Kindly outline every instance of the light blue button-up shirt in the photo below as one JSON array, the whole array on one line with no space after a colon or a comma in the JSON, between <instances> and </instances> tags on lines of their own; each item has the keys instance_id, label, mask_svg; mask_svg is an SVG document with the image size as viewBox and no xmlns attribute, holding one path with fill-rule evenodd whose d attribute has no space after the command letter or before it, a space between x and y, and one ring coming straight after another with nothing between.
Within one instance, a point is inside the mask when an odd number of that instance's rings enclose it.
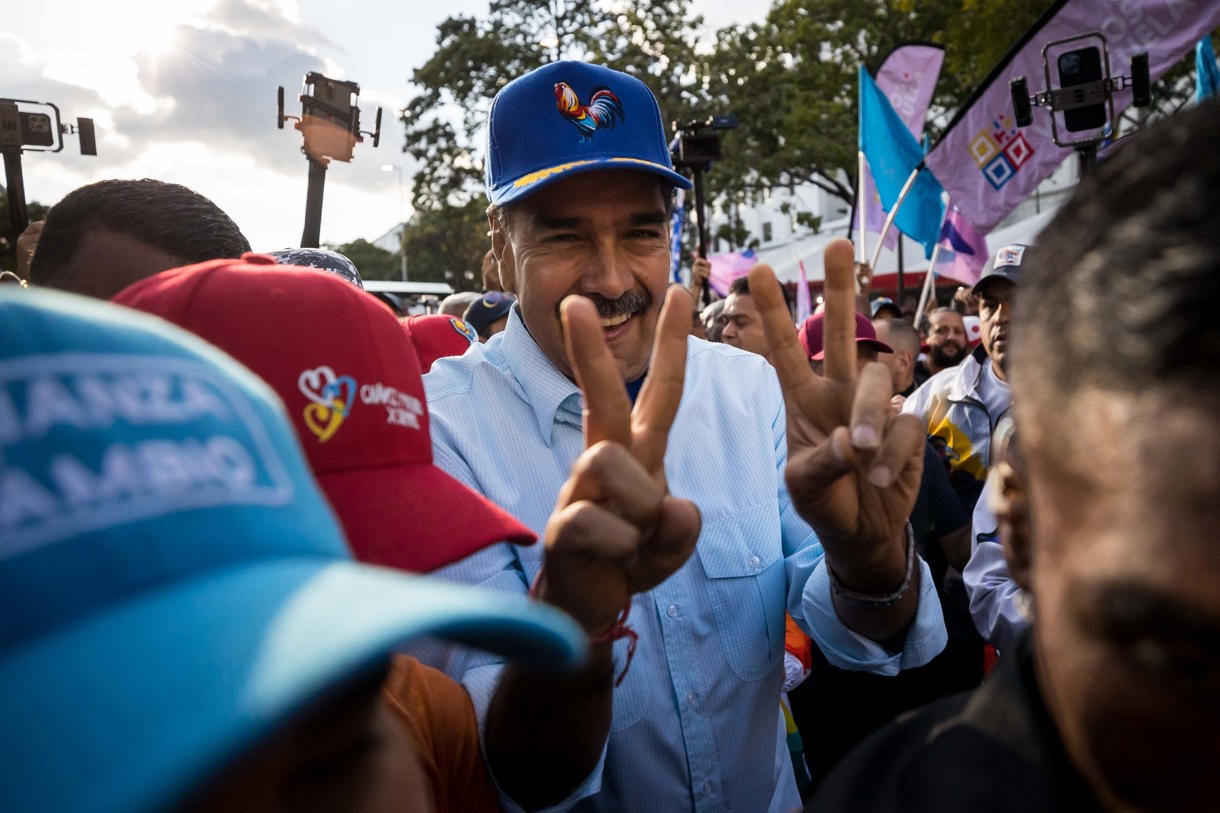
<instances>
[{"instance_id":1,"label":"light blue button-up shirt","mask_svg":"<svg viewBox=\"0 0 1220 813\"><path fill-rule=\"evenodd\" d=\"M703 528L692 558L663 584L634 598L629 622L639 634L638 649L622 684L615 691L611 732L600 765L571 799L556 808L586 811L787 811L800 809L778 709L783 669L785 610L816 639L830 661L839 667L888 674L925 664L945 646L946 634L931 575L923 562L919 611L902 652L894 654L844 627L833 609L823 551L814 532L795 512L783 481L786 450L784 405L775 372L761 357L723 345L690 339L684 392L664 459L671 494L692 500L701 510ZM499 504L541 535L574 459L583 451L580 391L539 351L515 308L505 331L460 357L439 360L425 378L436 464ZM474 554L437 575L516 593L525 592L540 568L542 543L521 549L504 543ZM468 688L482 725L501 666L488 656L462 651L440 665ZM625 664L626 640L615 644L616 674Z\"/></svg>"}]
</instances>

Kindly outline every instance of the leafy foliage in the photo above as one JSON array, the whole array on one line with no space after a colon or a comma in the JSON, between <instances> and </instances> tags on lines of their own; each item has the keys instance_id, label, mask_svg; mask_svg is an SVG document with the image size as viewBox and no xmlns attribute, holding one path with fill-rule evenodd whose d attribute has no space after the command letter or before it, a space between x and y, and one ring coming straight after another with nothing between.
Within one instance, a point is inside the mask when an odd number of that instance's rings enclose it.
<instances>
[{"instance_id":1,"label":"leafy foliage","mask_svg":"<svg viewBox=\"0 0 1220 813\"><path fill-rule=\"evenodd\" d=\"M1053 0L776 0L764 21L718 30L709 45L697 42L701 19L690 12L690 0L491 0L486 18L452 16L438 27L436 53L412 74L417 93L404 110L406 149L418 163L413 196L418 215L408 234L408 250L423 279L441 269L476 268L486 245L482 189L482 129L492 97L509 80L554 59L571 58L604 62L641 77L655 92L669 121L703 119L712 114L735 113L739 126L723 135L723 159L706 175L708 199L726 211L733 202L752 203L769 190L811 183L850 204L856 168L857 65L864 64L875 71L889 51L904 41L926 41L945 45L945 64L927 120L933 141L963 103L1021 36L1053 4ZM1175 108L1190 92L1185 78L1191 69L1185 62L1157 85L1163 110ZM739 221L717 232L736 246L749 245L752 240ZM814 226L812 212L791 212L797 223Z\"/></svg>"},{"instance_id":2,"label":"leafy foliage","mask_svg":"<svg viewBox=\"0 0 1220 813\"><path fill-rule=\"evenodd\" d=\"M458 206L448 206L427 210L417 210L407 227L405 245L410 262L408 273L413 281L449 282L458 288L457 283L468 272L473 273L475 279L481 280L482 259L490 245L487 233L488 226L485 214L485 201L475 197Z\"/></svg>"},{"instance_id":3,"label":"leafy foliage","mask_svg":"<svg viewBox=\"0 0 1220 813\"><path fill-rule=\"evenodd\" d=\"M612 64L643 79L674 118L687 117L702 97L692 60L700 18L688 15L689 0L643 0L607 3L603 0L492 0L485 19L459 15L443 21L438 28L436 53L413 73L412 82L418 92L403 111L405 150L417 162L412 201L416 214L407 228L406 241L412 279L443 281L446 275L478 269L488 245L482 178L484 126L492 98L510 80L555 59L578 59Z\"/></svg>"},{"instance_id":4,"label":"leafy foliage","mask_svg":"<svg viewBox=\"0 0 1220 813\"><path fill-rule=\"evenodd\" d=\"M400 263L401 254L385 250L364 239L358 239L352 242L327 247L348 257L355 265L364 279L379 280L400 279Z\"/></svg>"}]
</instances>

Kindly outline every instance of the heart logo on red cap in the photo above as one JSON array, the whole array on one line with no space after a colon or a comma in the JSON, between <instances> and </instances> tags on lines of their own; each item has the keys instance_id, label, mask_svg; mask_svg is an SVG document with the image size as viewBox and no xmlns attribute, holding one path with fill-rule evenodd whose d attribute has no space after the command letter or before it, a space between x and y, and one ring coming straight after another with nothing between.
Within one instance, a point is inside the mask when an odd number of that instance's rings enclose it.
<instances>
[{"instance_id":1,"label":"heart logo on red cap","mask_svg":"<svg viewBox=\"0 0 1220 813\"><path fill-rule=\"evenodd\" d=\"M349 376L337 377L329 366L321 366L315 369L303 371L298 378L298 388L312 403L306 405L303 415L306 426L322 443L333 436L349 413L354 402L357 386L355 380Z\"/></svg>"},{"instance_id":2,"label":"heart logo on red cap","mask_svg":"<svg viewBox=\"0 0 1220 813\"><path fill-rule=\"evenodd\" d=\"M320 442L326 442L337 430L344 420L345 415L337 408L333 409L316 403L306 405L303 416L305 424L318 438Z\"/></svg>"}]
</instances>

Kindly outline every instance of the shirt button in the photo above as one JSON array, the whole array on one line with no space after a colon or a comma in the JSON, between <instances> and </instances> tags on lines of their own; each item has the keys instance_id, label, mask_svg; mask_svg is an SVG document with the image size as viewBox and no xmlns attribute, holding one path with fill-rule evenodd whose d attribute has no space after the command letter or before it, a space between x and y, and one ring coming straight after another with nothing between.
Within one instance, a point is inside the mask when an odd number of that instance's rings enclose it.
<instances>
[{"instance_id":1,"label":"shirt button","mask_svg":"<svg viewBox=\"0 0 1220 813\"><path fill-rule=\"evenodd\" d=\"M756 555L750 555L748 562L748 566L752 569L758 569L761 563L760 558Z\"/></svg>"},{"instance_id":2,"label":"shirt button","mask_svg":"<svg viewBox=\"0 0 1220 813\"><path fill-rule=\"evenodd\" d=\"M714 793L713 783L709 780L703 783L703 793L708 796L712 796Z\"/></svg>"},{"instance_id":3,"label":"shirt button","mask_svg":"<svg viewBox=\"0 0 1220 813\"><path fill-rule=\"evenodd\" d=\"M667 609L667 614L670 618L674 618L678 617L679 613L679 609L678 605L674 604L670 604Z\"/></svg>"},{"instance_id":4,"label":"shirt button","mask_svg":"<svg viewBox=\"0 0 1220 813\"><path fill-rule=\"evenodd\" d=\"M697 700L697 695L693 692L689 692L686 696L686 701L689 706L694 706Z\"/></svg>"}]
</instances>

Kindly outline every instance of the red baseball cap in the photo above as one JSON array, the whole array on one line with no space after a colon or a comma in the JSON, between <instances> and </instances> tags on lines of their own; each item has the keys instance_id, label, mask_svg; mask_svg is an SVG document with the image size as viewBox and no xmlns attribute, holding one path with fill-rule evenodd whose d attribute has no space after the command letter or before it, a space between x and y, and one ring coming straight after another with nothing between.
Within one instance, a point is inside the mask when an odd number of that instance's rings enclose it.
<instances>
[{"instance_id":1,"label":"red baseball cap","mask_svg":"<svg viewBox=\"0 0 1220 813\"><path fill-rule=\"evenodd\" d=\"M462 319L448 314L423 314L411 316L400 317L399 321L414 348L421 371L425 373L429 371L434 361L441 357L462 355L478 338L474 328Z\"/></svg>"},{"instance_id":2,"label":"red baseball cap","mask_svg":"<svg viewBox=\"0 0 1220 813\"><path fill-rule=\"evenodd\" d=\"M520 544L532 544L537 536L513 517L434 465L419 360L393 312L378 300L327 271L268 264L259 256L238 260L216 260L161 272L127 287L112 301L157 315L204 338L240 361L269 383L284 402L313 471L340 520L355 557L361 561L426 573L502 540Z\"/></svg>"},{"instance_id":3,"label":"red baseball cap","mask_svg":"<svg viewBox=\"0 0 1220 813\"><path fill-rule=\"evenodd\" d=\"M809 359L815 361L821 361L824 355L823 346L823 314L819 313L807 317L798 330L798 338ZM857 343L867 344L882 352L892 353L893 349L887 344L877 339L875 330L869 319L860 312L855 312L855 333Z\"/></svg>"}]
</instances>

